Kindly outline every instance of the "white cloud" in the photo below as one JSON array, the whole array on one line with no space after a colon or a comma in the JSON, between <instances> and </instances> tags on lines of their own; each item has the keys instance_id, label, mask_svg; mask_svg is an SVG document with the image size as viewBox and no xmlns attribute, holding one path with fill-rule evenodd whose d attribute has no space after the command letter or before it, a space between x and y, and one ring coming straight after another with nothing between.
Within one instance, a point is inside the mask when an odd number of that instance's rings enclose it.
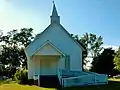
<instances>
[{"instance_id":1,"label":"white cloud","mask_svg":"<svg viewBox=\"0 0 120 90\"><path fill-rule=\"evenodd\" d=\"M104 48L111 48L116 51L118 50L119 46L111 45L103 45Z\"/></svg>"}]
</instances>

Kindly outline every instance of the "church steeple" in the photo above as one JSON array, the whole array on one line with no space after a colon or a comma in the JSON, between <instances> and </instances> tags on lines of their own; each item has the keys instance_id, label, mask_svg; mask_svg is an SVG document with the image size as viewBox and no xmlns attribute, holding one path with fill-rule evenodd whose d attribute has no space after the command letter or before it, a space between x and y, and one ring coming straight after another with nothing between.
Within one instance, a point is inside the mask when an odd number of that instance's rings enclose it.
<instances>
[{"instance_id":1,"label":"church steeple","mask_svg":"<svg viewBox=\"0 0 120 90\"><path fill-rule=\"evenodd\" d=\"M53 7L52 16L58 16L57 10L56 9L54 1L53 3Z\"/></svg>"},{"instance_id":2,"label":"church steeple","mask_svg":"<svg viewBox=\"0 0 120 90\"><path fill-rule=\"evenodd\" d=\"M53 2L53 9L51 19L51 24L60 24L60 16L58 16L58 15L54 1Z\"/></svg>"}]
</instances>

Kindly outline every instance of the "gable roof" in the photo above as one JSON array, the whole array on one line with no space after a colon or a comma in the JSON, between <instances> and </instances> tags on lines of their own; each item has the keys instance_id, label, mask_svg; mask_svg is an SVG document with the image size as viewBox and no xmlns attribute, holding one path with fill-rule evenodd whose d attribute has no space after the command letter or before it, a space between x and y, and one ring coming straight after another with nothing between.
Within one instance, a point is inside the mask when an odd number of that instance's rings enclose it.
<instances>
[{"instance_id":1,"label":"gable roof","mask_svg":"<svg viewBox=\"0 0 120 90\"><path fill-rule=\"evenodd\" d=\"M41 45L40 48L39 48L34 52L33 52L31 56L33 55L46 45L49 44L58 52L62 55L65 56L65 54L63 52L50 42L50 40L48 40L44 42L45 43Z\"/></svg>"},{"instance_id":2,"label":"gable roof","mask_svg":"<svg viewBox=\"0 0 120 90\"><path fill-rule=\"evenodd\" d=\"M83 52L85 49L82 43L78 43L70 34L60 23L60 26L63 30L64 28L64 30L69 37L81 48L82 48Z\"/></svg>"},{"instance_id":3,"label":"gable roof","mask_svg":"<svg viewBox=\"0 0 120 90\"><path fill-rule=\"evenodd\" d=\"M25 49L29 48L32 44L33 43L42 35L49 30L47 29L52 25L49 25L45 30L38 34L35 38Z\"/></svg>"},{"instance_id":4,"label":"gable roof","mask_svg":"<svg viewBox=\"0 0 120 90\"><path fill-rule=\"evenodd\" d=\"M65 33L78 45L83 51L85 50L84 45L83 47L82 43L78 43L70 34L60 23L59 25L63 30L64 28ZM30 47L29 46L33 45L31 44L34 43L36 40L37 39L46 32L49 30L47 29L53 25L50 24L44 31L39 34L38 35L26 48L26 49Z\"/></svg>"}]
</instances>

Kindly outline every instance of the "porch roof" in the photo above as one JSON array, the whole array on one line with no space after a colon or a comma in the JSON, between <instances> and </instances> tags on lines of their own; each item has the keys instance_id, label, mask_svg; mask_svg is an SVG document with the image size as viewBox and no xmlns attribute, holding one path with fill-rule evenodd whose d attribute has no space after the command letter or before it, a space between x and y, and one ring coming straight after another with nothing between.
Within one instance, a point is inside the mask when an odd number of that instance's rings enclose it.
<instances>
[{"instance_id":1,"label":"porch roof","mask_svg":"<svg viewBox=\"0 0 120 90\"><path fill-rule=\"evenodd\" d=\"M60 55L65 56L65 54L59 49L48 40L45 42L43 42L45 43L41 45L36 51L32 53L32 57L34 55L42 49L47 45L48 45L54 49L54 50L60 54Z\"/></svg>"}]
</instances>

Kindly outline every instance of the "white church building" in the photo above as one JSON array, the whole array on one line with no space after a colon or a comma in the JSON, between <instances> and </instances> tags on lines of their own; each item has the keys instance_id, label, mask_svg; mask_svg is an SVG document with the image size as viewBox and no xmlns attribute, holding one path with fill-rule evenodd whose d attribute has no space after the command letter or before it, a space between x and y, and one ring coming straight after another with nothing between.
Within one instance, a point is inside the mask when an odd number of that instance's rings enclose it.
<instances>
[{"instance_id":1,"label":"white church building","mask_svg":"<svg viewBox=\"0 0 120 90\"><path fill-rule=\"evenodd\" d=\"M43 86L51 84L56 85L56 83L58 83L63 87L75 86L94 85L103 84L107 84L107 75L94 73L92 72L83 72L82 69L82 53L84 50L84 48L77 42L73 39L68 31L61 25L60 21L60 17L57 12L55 5L54 3L53 5L53 9L52 14L50 17L51 21L49 26L42 32L25 48L25 52L27 57L28 71L28 79L33 79L38 81L38 85Z\"/></svg>"}]
</instances>

